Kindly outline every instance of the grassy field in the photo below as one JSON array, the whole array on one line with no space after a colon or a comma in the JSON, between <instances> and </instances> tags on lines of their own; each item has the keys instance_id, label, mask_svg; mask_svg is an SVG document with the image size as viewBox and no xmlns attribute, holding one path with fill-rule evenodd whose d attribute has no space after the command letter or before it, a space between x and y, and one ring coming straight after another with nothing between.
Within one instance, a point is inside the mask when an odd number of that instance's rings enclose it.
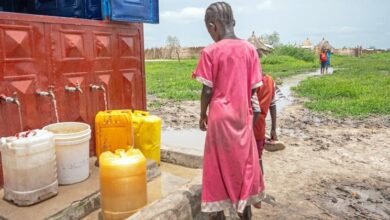
<instances>
[{"instance_id":1,"label":"grassy field","mask_svg":"<svg viewBox=\"0 0 390 220\"><path fill-rule=\"evenodd\" d=\"M368 55L360 58L337 56L333 57L332 63L336 70L333 75L329 75L318 78L318 77L305 80L295 89L299 95L307 97L311 100L304 104L310 109L317 111L327 111L339 116L349 116L362 117L379 114L384 115L390 114L390 53Z\"/></svg>"},{"instance_id":2,"label":"grassy field","mask_svg":"<svg viewBox=\"0 0 390 220\"><path fill-rule=\"evenodd\" d=\"M201 85L196 81L191 79L191 75L197 63L197 60L191 59L192 60L172 61L150 62L146 62L146 81L148 94L154 95L160 98L163 98L175 100L199 100ZM275 78L286 77L296 74L315 69L318 65L313 54L297 49L290 47L283 47L283 49L277 50L272 54L261 60L263 71L271 75Z\"/></svg>"}]
</instances>

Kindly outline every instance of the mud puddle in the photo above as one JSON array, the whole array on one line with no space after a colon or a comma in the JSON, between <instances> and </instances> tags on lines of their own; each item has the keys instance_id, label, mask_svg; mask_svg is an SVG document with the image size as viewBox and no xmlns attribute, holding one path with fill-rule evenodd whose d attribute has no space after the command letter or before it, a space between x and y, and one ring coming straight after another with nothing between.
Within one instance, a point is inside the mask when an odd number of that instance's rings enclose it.
<instances>
[{"instance_id":1,"label":"mud puddle","mask_svg":"<svg viewBox=\"0 0 390 220\"><path fill-rule=\"evenodd\" d=\"M361 182L328 182L322 187L326 190L323 194L319 194L317 198L314 199L326 209L332 215L344 218L385 219L390 219L390 183L387 182L373 181L366 180Z\"/></svg>"}]
</instances>

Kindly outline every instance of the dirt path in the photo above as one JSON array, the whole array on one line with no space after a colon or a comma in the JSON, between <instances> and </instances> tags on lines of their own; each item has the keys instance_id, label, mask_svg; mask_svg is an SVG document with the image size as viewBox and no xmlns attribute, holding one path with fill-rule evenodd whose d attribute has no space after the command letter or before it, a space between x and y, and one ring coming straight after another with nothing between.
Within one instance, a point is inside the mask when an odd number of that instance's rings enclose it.
<instances>
[{"instance_id":1,"label":"dirt path","mask_svg":"<svg viewBox=\"0 0 390 220\"><path fill-rule=\"evenodd\" d=\"M298 102L287 108L284 115L279 121L280 125L279 136L288 146L284 151L271 153L265 152L265 176L268 193L276 197L279 204L275 207L264 205L264 209L254 211L257 217L298 219L311 218L331 219L348 218L390 219L390 117L381 117L358 121L349 119L333 119L320 114L315 114L302 107L302 103Z\"/></svg>"},{"instance_id":2,"label":"dirt path","mask_svg":"<svg viewBox=\"0 0 390 220\"><path fill-rule=\"evenodd\" d=\"M346 218L369 219L390 219L390 116L369 118L364 120L356 120L348 118L334 118L323 114L313 113L303 107L302 101L296 99L291 106L286 107L282 116L278 119L279 125L279 138L286 143L287 147L284 151L271 153L265 151L264 160L267 192L275 197L278 204L274 207L264 204L262 210L254 210L254 219L342 219ZM157 108L150 108L150 111L163 117L165 128L196 128L199 114L199 102L184 102L178 103L167 101L156 100L162 105Z\"/></svg>"}]
</instances>

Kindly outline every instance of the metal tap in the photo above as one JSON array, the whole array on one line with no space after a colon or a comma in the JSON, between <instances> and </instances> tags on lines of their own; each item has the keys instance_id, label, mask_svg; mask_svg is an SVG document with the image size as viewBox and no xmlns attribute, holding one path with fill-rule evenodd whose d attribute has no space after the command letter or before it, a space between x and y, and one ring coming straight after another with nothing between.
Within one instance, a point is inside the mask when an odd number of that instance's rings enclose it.
<instances>
[{"instance_id":1,"label":"metal tap","mask_svg":"<svg viewBox=\"0 0 390 220\"><path fill-rule=\"evenodd\" d=\"M90 84L90 89L93 90L100 90L104 92L106 91L106 90L103 83L102 83L99 85Z\"/></svg>"},{"instance_id":2,"label":"metal tap","mask_svg":"<svg viewBox=\"0 0 390 220\"><path fill-rule=\"evenodd\" d=\"M83 91L81 88L81 85L77 82L75 87L67 86L65 86L65 90L69 92L74 92L79 91L82 95Z\"/></svg>"},{"instance_id":3,"label":"metal tap","mask_svg":"<svg viewBox=\"0 0 390 220\"><path fill-rule=\"evenodd\" d=\"M8 96L7 96L3 94L0 95L0 101L2 101L6 103L13 103L17 105L18 106L20 106L20 102L17 95L17 92L14 92L12 97Z\"/></svg>"},{"instance_id":4,"label":"metal tap","mask_svg":"<svg viewBox=\"0 0 390 220\"><path fill-rule=\"evenodd\" d=\"M42 96L46 96L50 97L54 100L55 100L54 87L55 86L49 86L48 89L48 91L44 91L38 90L36 92L37 95Z\"/></svg>"}]
</instances>

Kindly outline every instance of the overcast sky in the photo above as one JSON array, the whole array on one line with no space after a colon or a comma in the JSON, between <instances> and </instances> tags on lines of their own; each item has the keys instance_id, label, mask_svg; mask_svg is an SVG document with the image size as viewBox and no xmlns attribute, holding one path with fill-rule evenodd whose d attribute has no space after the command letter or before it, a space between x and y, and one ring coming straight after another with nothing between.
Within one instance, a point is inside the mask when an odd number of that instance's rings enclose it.
<instances>
[{"instance_id":1,"label":"overcast sky","mask_svg":"<svg viewBox=\"0 0 390 220\"><path fill-rule=\"evenodd\" d=\"M345 46L352 47L359 45L365 47L374 46L378 48L390 48L390 0L226 0L232 5L236 22L236 34L241 38L247 39L253 31L258 35L277 31L280 35L282 43L296 43L301 44L308 36L315 45L324 37L328 40L337 48ZM208 34L203 21L205 10L214 1L208 0L160 0L160 25L145 24L145 48L163 46L168 35L178 36L182 46L206 46L213 42Z\"/></svg>"}]
</instances>

